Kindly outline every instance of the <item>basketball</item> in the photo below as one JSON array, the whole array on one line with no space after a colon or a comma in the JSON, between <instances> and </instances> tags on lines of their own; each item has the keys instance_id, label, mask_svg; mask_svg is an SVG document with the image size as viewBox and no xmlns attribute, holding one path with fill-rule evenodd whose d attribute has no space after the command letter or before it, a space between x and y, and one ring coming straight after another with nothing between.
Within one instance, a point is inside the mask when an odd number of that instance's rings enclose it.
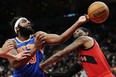
<instances>
[{"instance_id":1,"label":"basketball","mask_svg":"<svg viewBox=\"0 0 116 77\"><path fill-rule=\"evenodd\" d=\"M103 2L99 1L95 1L97 2L93 2L89 7L88 10L88 15L91 21L95 23L100 23L105 22L109 15L109 9L107 5Z\"/></svg>"}]
</instances>

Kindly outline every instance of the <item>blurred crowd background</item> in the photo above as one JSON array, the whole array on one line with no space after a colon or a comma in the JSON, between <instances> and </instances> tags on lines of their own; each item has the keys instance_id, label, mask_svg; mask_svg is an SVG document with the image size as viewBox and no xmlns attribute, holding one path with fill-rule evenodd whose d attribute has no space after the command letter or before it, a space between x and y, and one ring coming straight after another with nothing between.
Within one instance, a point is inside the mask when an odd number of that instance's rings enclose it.
<instances>
[{"instance_id":1,"label":"blurred crowd background","mask_svg":"<svg viewBox=\"0 0 116 77\"><path fill-rule=\"evenodd\" d=\"M14 35L9 24L13 17L18 16L23 16L29 19L32 23L35 30L36 31L44 31L48 33L53 33L60 34L63 32L73 24L78 18L80 16L84 14L87 14L87 10L90 4L95 1L99 1L97 0L0 0L0 42L0 46L2 46L5 41L6 40L13 37ZM115 21L116 15L116 9L115 11L116 5L116 0L98 0L104 2L108 5L110 12L110 14L107 20L104 22L100 24L97 24L90 21L83 25L82 26L86 27L92 31L93 35L93 37L97 40L107 59L107 60L111 67L111 69L116 67L116 33L115 35L116 29L116 19ZM59 62L55 63L49 67L49 71L64 72L70 68L74 63L78 61L77 57L78 51L75 51L66 56ZM49 58L52 55L58 51L62 49L73 41L73 37L72 36L69 40L61 45L51 46L45 46L44 53L45 51L45 59ZM0 58L0 77L12 77L12 73L13 69L9 67L9 63L8 63L7 59ZM116 76L116 71L114 71L113 72ZM74 75L74 77L79 77L76 75Z\"/></svg>"}]
</instances>

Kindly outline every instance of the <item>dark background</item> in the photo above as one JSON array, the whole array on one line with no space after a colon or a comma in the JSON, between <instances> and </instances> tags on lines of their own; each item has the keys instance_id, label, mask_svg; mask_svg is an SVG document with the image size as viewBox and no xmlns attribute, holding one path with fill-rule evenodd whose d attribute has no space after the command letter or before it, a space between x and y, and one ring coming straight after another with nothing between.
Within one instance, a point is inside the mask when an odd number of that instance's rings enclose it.
<instances>
[{"instance_id":1,"label":"dark background","mask_svg":"<svg viewBox=\"0 0 116 77\"><path fill-rule=\"evenodd\" d=\"M51 33L55 33L60 34L68 28L77 20L80 15L87 14L87 10L89 6L92 2L96 1L98 0L0 0L0 35L0 47L4 42L5 40L11 38L13 36L10 25L9 24L13 17L18 16L23 16L27 18L32 22L34 26L33 27L36 31L40 30ZM108 5L110 12L109 18L105 22L100 24L96 24L91 22L88 22L86 27L90 28L93 32L93 33L97 33L99 34L103 32L106 35L102 38L108 37L107 32L108 34L111 30L111 33L115 34L116 22L115 24L116 12L116 0L99 0L104 2ZM97 39L99 42L99 40L103 41L101 39ZM106 29L103 28L105 27ZM99 31L96 31L97 30Z\"/></svg>"}]
</instances>

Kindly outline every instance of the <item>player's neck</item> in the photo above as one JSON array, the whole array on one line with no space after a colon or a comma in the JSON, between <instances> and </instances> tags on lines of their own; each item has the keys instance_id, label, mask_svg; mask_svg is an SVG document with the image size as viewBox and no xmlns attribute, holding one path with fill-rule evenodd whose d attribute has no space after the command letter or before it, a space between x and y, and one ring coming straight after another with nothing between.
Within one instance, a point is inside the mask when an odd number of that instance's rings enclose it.
<instances>
[{"instance_id":1,"label":"player's neck","mask_svg":"<svg viewBox=\"0 0 116 77\"><path fill-rule=\"evenodd\" d=\"M22 41L28 40L30 37L31 36L25 36L27 37L19 35L17 38Z\"/></svg>"},{"instance_id":2,"label":"player's neck","mask_svg":"<svg viewBox=\"0 0 116 77\"><path fill-rule=\"evenodd\" d=\"M23 35L20 33L19 32L17 38L22 41L28 40L30 37L30 35Z\"/></svg>"}]
</instances>

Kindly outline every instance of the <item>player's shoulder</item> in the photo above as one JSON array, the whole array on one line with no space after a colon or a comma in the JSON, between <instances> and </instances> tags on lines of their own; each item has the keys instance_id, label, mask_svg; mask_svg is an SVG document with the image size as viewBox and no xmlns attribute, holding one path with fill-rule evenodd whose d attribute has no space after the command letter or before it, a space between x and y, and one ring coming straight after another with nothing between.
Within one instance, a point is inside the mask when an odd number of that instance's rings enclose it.
<instances>
[{"instance_id":1,"label":"player's shoulder","mask_svg":"<svg viewBox=\"0 0 116 77\"><path fill-rule=\"evenodd\" d=\"M94 38L89 36L79 36L81 37L77 38L77 40L85 41L86 42L90 41L94 41Z\"/></svg>"},{"instance_id":2,"label":"player's shoulder","mask_svg":"<svg viewBox=\"0 0 116 77\"><path fill-rule=\"evenodd\" d=\"M80 36L79 39L87 40L91 39L89 40L92 40L92 37L88 36Z\"/></svg>"},{"instance_id":3,"label":"player's shoulder","mask_svg":"<svg viewBox=\"0 0 116 77\"><path fill-rule=\"evenodd\" d=\"M46 35L46 32L42 31L38 31L34 34L38 34L45 33Z\"/></svg>"},{"instance_id":4,"label":"player's shoulder","mask_svg":"<svg viewBox=\"0 0 116 77\"><path fill-rule=\"evenodd\" d=\"M94 47L94 38L89 36L82 36L78 38L80 39L80 41L83 45L84 46L88 49L92 47L93 45Z\"/></svg>"},{"instance_id":5,"label":"player's shoulder","mask_svg":"<svg viewBox=\"0 0 116 77\"><path fill-rule=\"evenodd\" d=\"M16 42L12 37L11 39L7 39L4 44L10 43L10 42L15 46L17 46Z\"/></svg>"},{"instance_id":6,"label":"player's shoulder","mask_svg":"<svg viewBox=\"0 0 116 77\"><path fill-rule=\"evenodd\" d=\"M38 31L34 33L33 36L44 34L48 34L46 32L42 31Z\"/></svg>"},{"instance_id":7,"label":"player's shoulder","mask_svg":"<svg viewBox=\"0 0 116 77\"><path fill-rule=\"evenodd\" d=\"M7 39L5 42L5 43L9 42L13 42L15 40L11 39Z\"/></svg>"}]
</instances>

